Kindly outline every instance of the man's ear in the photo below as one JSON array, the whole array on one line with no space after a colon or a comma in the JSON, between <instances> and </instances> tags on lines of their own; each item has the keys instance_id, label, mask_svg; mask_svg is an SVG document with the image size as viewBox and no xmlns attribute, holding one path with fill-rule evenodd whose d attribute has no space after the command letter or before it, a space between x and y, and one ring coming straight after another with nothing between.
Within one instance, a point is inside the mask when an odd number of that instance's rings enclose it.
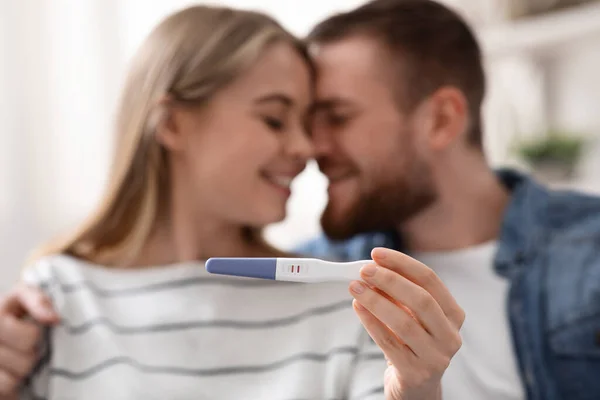
<instances>
[{"instance_id":1,"label":"man's ear","mask_svg":"<svg viewBox=\"0 0 600 400\"><path fill-rule=\"evenodd\" d=\"M466 132L468 121L468 110L466 97L459 89L452 87L443 87L434 92L426 102L426 111L427 117L426 126L428 130L427 135L428 147L434 150L442 150L461 139Z\"/></svg>"},{"instance_id":2,"label":"man's ear","mask_svg":"<svg viewBox=\"0 0 600 400\"><path fill-rule=\"evenodd\" d=\"M180 111L173 100L170 96L164 96L158 103L155 110L156 122L156 129L155 133L157 142L169 151L176 151L182 149L184 146L184 141L182 125L184 123L180 115Z\"/></svg>"}]
</instances>

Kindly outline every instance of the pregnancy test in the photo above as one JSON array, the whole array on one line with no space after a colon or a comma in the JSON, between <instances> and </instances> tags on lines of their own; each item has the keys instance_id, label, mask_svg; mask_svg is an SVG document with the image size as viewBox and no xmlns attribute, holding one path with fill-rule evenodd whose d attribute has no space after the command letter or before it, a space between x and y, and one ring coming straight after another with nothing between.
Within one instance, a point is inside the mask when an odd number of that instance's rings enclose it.
<instances>
[{"instance_id":1,"label":"pregnancy test","mask_svg":"<svg viewBox=\"0 0 600 400\"><path fill-rule=\"evenodd\" d=\"M360 280L360 269L373 261L365 260L350 262L334 262L308 258L211 258L207 260L205 268L210 273L215 274L264 279L283 281L313 283L320 282Z\"/></svg>"}]
</instances>

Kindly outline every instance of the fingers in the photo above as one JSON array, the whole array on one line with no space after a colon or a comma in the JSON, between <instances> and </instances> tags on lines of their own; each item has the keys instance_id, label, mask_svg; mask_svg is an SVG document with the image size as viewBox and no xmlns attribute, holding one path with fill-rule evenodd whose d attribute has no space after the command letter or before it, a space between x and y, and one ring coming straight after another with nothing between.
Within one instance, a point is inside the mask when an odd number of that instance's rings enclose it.
<instances>
[{"instance_id":1,"label":"fingers","mask_svg":"<svg viewBox=\"0 0 600 400\"><path fill-rule=\"evenodd\" d=\"M53 309L50 300L40 289L28 286L20 283L12 292L0 301L0 400L17 398L15 392L23 378L31 371L38 359L37 348L41 338L41 328L38 323L51 324L59 321L57 313Z\"/></svg>"},{"instance_id":2,"label":"fingers","mask_svg":"<svg viewBox=\"0 0 600 400\"><path fill-rule=\"evenodd\" d=\"M376 264L364 266L361 271L361 279L365 282L355 281L350 284L350 291L354 299L354 307L363 325L373 339L382 350L391 364L388 368L390 375L386 377L386 392L411 393L410 398L432 398L432 394L439 393L439 383L443 374L461 344L459 330L464 320L464 313L446 287L431 269L408 256L398 252L379 248L371 253Z\"/></svg>"},{"instance_id":3,"label":"fingers","mask_svg":"<svg viewBox=\"0 0 600 400\"><path fill-rule=\"evenodd\" d=\"M460 329L464 321L465 316L464 312L441 280L430 268L414 259L400 252L384 248L375 248L372 252L372 259L379 265L396 272L424 289L431 295L441 308L444 313L456 328Z\"/></svg>"},{"instance_id":4,"label":"fingers","mask_svg":"<svg viewBox=\"0 0 600 400\"><path fill-rule=\"evenodd\" d=\"M367 284L385 293L389 298L407 308L414 317L422 324L426 331L436 338L443 338L453 333L453 330L448 319L437 302L426 290L393 271L373 264L364 267L361 271L361 276Z\"/></svg>"},{"instance_id":5,"label":"fingers","mask_svg":"<svg viewBox=\"0 0 600 400\"><path fill-rule=\"evenodd\" d=\"M28 315L37 321L47 324L52 324L58 322L59 317L53 308L50 299L43 293L41 289L29 286L25 284L19 284L7 297L0 302L0 315L9 314L19 318Z\"/></svg>"},{"instance_id":6,"label":"fingers","mask_svg":"<svg viewBox=\"0 0 600 400\"><path fill-rule=\"evenodd\" d=\"M417 357L422 358L427 358L432 351L436 350L435 344L432 338L424 329L421 324L399 307L391 302L363 283L357 281L352 283L350 287L352 294L356 300L378 320L389 329L394 336L387 335L380 331L382 336L379 340L383 341L388 348L394 347L393 343L396 343L395 348L398 348L398 338L408 346Z\"/></svg>"},{"instance_id":7,"label":"fingers","mask_svg":"<svg viewBox=\"0 0 600 400\"><path fill-rule=\"evenodd\" d=\"M41 338L41 329L38 325L31 321L19 320L11 315L6 314L1 316L0 317L0 344L8 347L22 353L29 353L34 352Z\"/></svg>"},{"instance_id":8,"label":"fingers","mask_svg":"<svg viewBox=\"0 0 600 400\"><path fill-rule=\"evenodd\" d=\"M20 284L7 296L0 303L0 344L9 349L21 353L27 354L35 352L36 347L40 339L41 333L41 328L35 322L22 318L26 316L30 317L37 321L44 323L53 323L58 320L58 316L53 310L48 298L40 289L28 286L24 284Z\"/></svg>"},{"instance_id":9,"label":"fingers","mask_svg":"<svg viewBox=\"0 0 600 400\"><path fill-rule=\"evenodd\" d=\"M18 398L16 393L17 387L20 383L18 378L12 375L6 371L0 370L0 395L2 400L7 399L16 399Z\"/></svg>"},{"instance_id":10,"label":"fingers","mask_svg":"<svg viewBox=\"0 0 600 400\"><path fill-rule=\"evenodd\" d=\"M371 337L383 352L389 364L402 365L407 365L415 356L413 352L387 327L380 321L367 309L363 306L355 299L353 302L354 309L366 330Z\"/></svg>"},{"instance_id":11,"label":"fingers","mask_svg":"<svg viewBox=\"0 0 600 400\"><path fill-rule=\"evenodd\" d=\"M24 353L18 352L2 345L0 348L0 370L9 372L13 376L22 379L28 375L38 360L38 356L36 352Z\"/></svg>"}]
</instances>

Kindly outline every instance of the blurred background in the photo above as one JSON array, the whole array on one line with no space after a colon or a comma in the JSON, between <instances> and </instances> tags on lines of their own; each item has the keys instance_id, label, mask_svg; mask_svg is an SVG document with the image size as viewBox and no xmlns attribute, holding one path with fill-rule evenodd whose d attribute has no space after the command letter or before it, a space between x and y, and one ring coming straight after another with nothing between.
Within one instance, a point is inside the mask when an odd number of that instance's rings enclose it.
<instances>
[{"instance_id":1,"label":"blurred background","mask_svg":"<svg viewBox=\"0 0 600 400\"><path fill-rule=\"evenodd\" d=\"M23 261L32 247L75 224L95 206L103 189L110 160L112 116L128 59L152 27L169 12L199 1L177 0L0 0L0 247L2 255L0 269L0 293L10 287L17 278ZM600 1L580 0L441 0L457 8L475 27L485 53L489 84L485 106L487 155L492 166L512 165L529 171L550 185L600 193L600 147L597 139L600 125ZM268 229L267 238L275 244L287 248L318 233L320 213L326 201L326 182L313 164L293 184L294 191L286 220ZM211 2L269 12L299 36L306 34L314 23L334 12L354 7L364 2L355 0L228 0Z\"/></svg>"}]
</instances>

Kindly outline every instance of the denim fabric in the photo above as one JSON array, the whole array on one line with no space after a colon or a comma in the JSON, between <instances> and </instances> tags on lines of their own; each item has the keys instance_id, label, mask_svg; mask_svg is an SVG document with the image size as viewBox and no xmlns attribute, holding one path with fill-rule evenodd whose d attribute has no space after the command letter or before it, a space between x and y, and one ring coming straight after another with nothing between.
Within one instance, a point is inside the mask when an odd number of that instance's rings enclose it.
<instances>
[{"instance_id":1,"label":"denim fabric","mask_svg":"<svg viewBox=\"0 0 600 400\"><path fill-rule=\"evenodd\" d=\"M507 305L515 350L517 354L522 382L529 400L600 400L600 198L569 191L551 191L522 174L509 170L500 170L497 175L513 195L505 213L494 266L497 273L511 282ZM358 236L346 242L333 242L322 236L303 245L297 251L311 256L343 261L369 258L371 249L380 246L402 250L401 239L391 232L375 232Z\"/></svg>"}]
</instances>

